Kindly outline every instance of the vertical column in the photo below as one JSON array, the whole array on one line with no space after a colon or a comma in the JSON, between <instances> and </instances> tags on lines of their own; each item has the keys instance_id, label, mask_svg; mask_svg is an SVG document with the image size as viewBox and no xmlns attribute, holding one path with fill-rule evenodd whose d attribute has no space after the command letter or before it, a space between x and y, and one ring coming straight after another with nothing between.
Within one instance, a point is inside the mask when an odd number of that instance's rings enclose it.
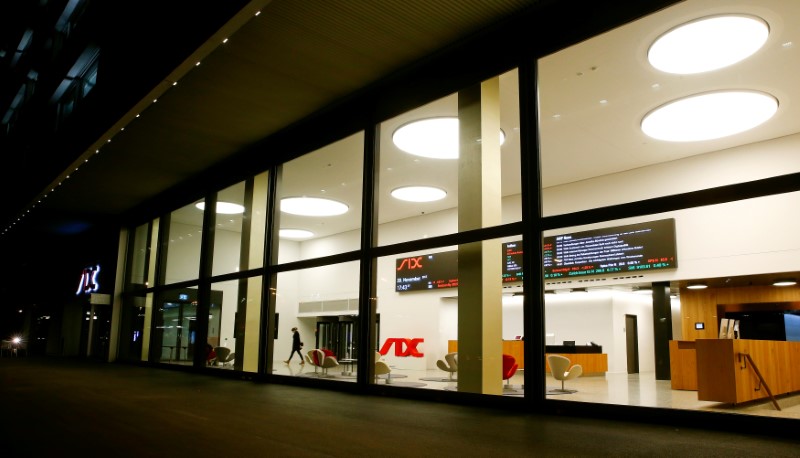
<instances>
[{"instance_id":1,"label":"vertical column","mask_svg":"<svg viewBox=\"0 0 800 458\"><path fill-rule=\"evenodd\" d=\"M654 282L652 286L654 333L654 341L655 363L656 380L671 380L671 375L669 349L669 342L672 338L672 327L671 312L670 291L669 282Z\"/></svg>"},{"instance_id":2,"label":"vertical column","mask_svg":"<svg viewBox=\"0 0 800 458\"><path fill-rule=\"evenodd\" d=\"M458 307L459 375L459 391L492 394L502 394L502 342L501 245L499 241L483 241L459 245L459 303ZM501 224L501 170L499 134L499 78L494 78L459 92L458 96L459 138L459 193L458 224L460 232Z\"/></svg>"}]
</instances>

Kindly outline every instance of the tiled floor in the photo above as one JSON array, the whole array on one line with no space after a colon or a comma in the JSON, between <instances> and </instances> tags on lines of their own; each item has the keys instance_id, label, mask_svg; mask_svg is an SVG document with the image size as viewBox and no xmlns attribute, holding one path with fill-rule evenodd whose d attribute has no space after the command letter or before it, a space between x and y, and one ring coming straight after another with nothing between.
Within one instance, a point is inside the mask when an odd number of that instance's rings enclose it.
<instances>
[{"instance_id":1,"label":"tiled floor","mask_svg":"<svg viewBox=\"0 0 800 458\"><path fill-rule=\"evenodd\" d=\"M777 411L768 400L734 406L734 405L697 400L697 391L672 390L670 381L656 380L653 372L639 374L607 374L603 376L593 376L581 377L566 382L565 387L578 391L570 394L551 393L547 396L557 396L561 400L570 400L586 402L653 407L698 410L711 410L752 415L771 416L800 419L800 395L778 397L778 401L781 411ZM430 380L448 378L448 374L439 370L419 371L401 370L393 368L391 384L398 386L415 387L426 389L457 390L457 382ZM276 367L275 374L284 375L319 377L320 373L315 374L314 367L308 364L302 365L296 362L289 365L281 363ZM523 372L519 371L510 379L511 390L504 390L505 395L522 395ZM349 376L342 376L340 367L328 370L328 377L346 382L355 382L355 373ZM550 389L560 388L561 382L547 375L546 386ZM384 375L378 383L385 383Z\"/></svg>"}]
</instances>

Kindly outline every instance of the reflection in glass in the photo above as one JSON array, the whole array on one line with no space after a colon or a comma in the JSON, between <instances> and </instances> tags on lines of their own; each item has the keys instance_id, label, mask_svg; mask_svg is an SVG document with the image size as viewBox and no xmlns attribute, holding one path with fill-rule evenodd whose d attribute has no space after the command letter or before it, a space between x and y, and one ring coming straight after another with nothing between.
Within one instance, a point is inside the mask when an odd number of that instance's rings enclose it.
<instances>
[{"instance_id":1,"label":"reflection in glass","mask_svg":"<svg viewBox=\"0 0 800 458\"><path fill-rule=\"evenodd\" d=\"M167 259L165 284L197 279L199 275L200 258L203 222L203 210L198 209L195 204L190 204L171 213L169 220L169 232L166 250Z\"/></svg>"}]
</instances>

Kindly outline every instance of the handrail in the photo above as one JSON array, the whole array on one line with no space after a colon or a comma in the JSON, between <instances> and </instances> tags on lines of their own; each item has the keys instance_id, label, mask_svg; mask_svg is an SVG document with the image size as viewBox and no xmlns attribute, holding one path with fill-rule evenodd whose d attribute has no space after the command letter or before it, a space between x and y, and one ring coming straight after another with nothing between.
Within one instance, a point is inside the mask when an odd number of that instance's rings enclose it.
<instances>
[{"instance_id":1,"label":"handrail","mask_svg":"<svg viewBox=\"0 0 800 458\"><path fill-rule=\"evenodd\" d=\"M759 386L755 388L755 391L759 391L762 384L766 390L769 397L775 408L779 411L782 411L778 404L769 387L752 358L748 353L740 353L738 354L740 361L742 356L744 356L746 360L750 362L751 367L759 379ZM742 369L746 369L746 362Z\"/></svg>"}]
</instances>

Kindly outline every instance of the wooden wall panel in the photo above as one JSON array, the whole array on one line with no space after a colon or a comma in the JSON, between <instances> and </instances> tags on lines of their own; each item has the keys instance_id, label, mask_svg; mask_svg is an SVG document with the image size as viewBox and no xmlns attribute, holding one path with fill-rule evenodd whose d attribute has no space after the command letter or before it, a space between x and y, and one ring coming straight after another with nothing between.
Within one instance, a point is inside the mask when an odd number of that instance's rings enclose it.
<instances>
[{"instance_id":1,"label":"wooden wall panel","mask_svg":"<svg viewBox=\"0 0 800 458\"><path fill-rule=\"evenodd\" d=\"M696 341L682 341L672 340L669 342L670 352L671 388L677 390L697 390L697 372Z\"/></svg>"},{"instance_id":2,"label":"wooden wall panel","mask_svg":"<svg viewBox=\"0 0 800 458\"><path fill-rule=\"evenodd\" d=\"M682 329L683 340L713 339L718 337L718 328L719 318L717 312L717 305L730 305L733 312L737 304L788 302L800 302L800 286L778 287L761 285L759 286L720 288L709 288L702 290L690 290L682 287L680 293ZM702 322L706 325L704 330L695 330L695 322Z\"/></svg>"}]
</instances>

